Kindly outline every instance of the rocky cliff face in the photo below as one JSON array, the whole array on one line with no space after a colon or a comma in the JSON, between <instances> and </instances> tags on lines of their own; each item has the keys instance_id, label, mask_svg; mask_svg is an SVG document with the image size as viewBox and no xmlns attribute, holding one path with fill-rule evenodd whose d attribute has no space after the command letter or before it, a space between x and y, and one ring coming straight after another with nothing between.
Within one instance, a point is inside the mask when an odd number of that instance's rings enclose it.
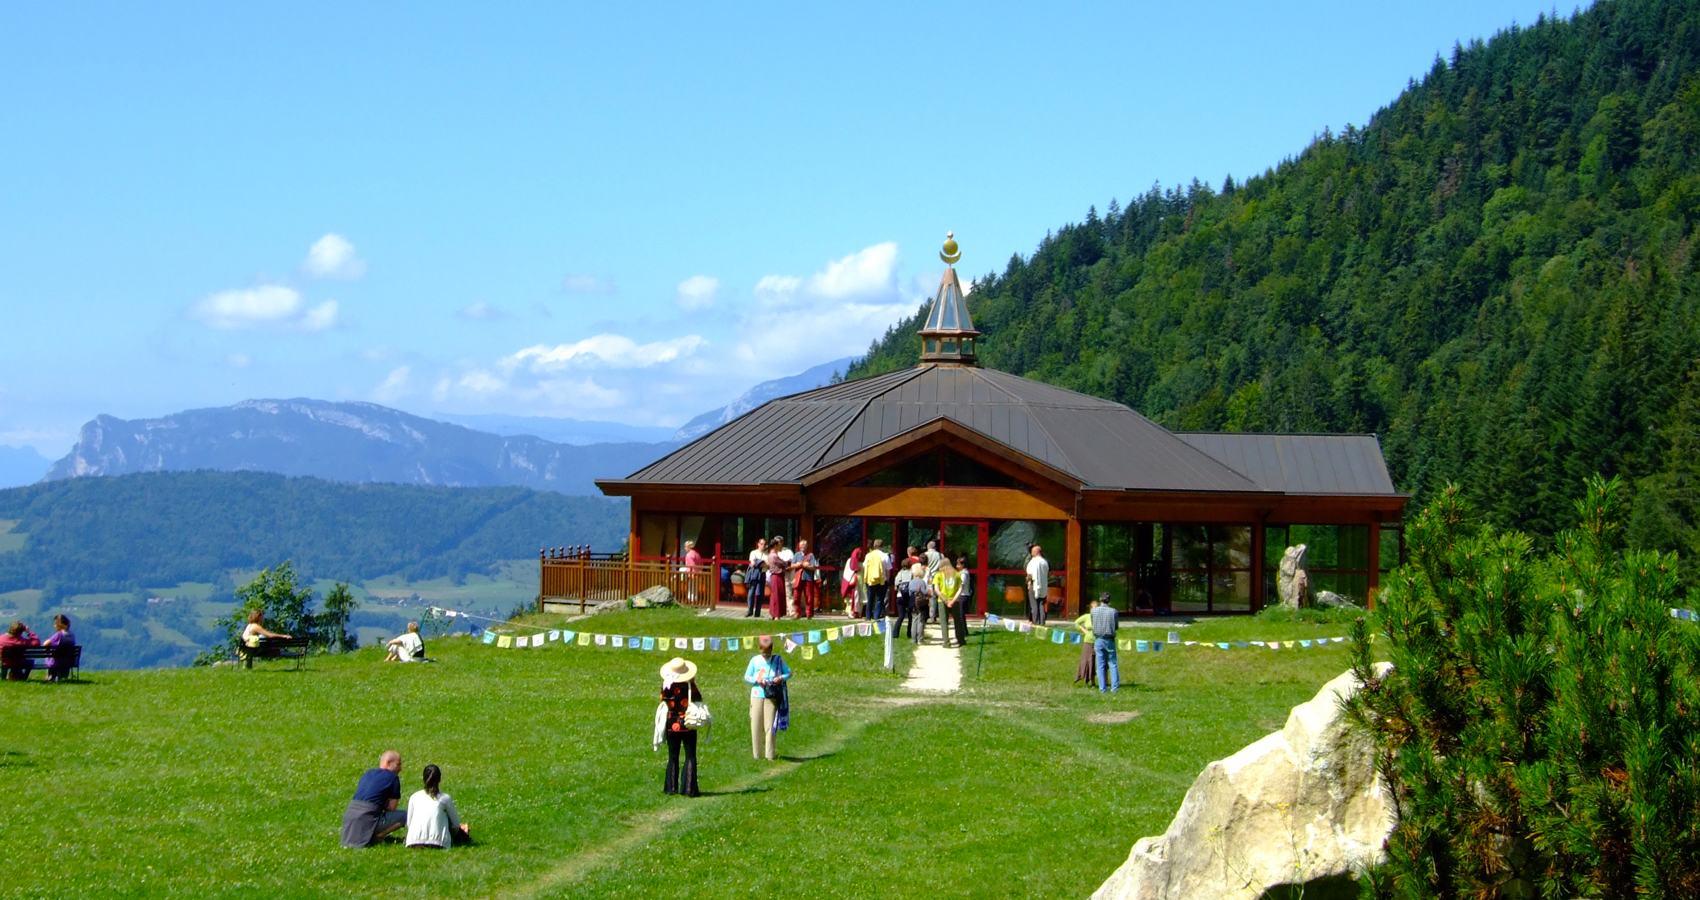
<instances>
[{"instance_id":1,"label":"rocky cliff face","mask_svg":"<svg viewBox=\"0 0 1700 900\"><path fill-rule=\"evenodd\" d=\"M672 449L670 444L616 443L571 446L523 435L498 436L368 403L294 400L249 400L230 407L192 410L155 419L124 420L102 415L85 425L72 452L52 466L45 480L141 472L198 470L260 471L348 482L379 482L450 486L521 486L570 494L597 494L593 479L625 476Z\"/></svg>"}]
</instances>

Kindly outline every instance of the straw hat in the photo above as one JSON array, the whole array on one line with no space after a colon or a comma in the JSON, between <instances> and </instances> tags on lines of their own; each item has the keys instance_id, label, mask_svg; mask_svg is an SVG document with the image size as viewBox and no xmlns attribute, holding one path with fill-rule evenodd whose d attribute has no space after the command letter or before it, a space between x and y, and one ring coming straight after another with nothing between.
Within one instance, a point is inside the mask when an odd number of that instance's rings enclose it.
<instances>
[{"instance_id":1,"label":"straw hat","mask_svg":"<svg viewBox=\"0 0 1700 900\"><path fill-rule=\"evenodd\" d=\"M664 681L673 682L694 680L697 673L697 665L680 657L675 657L660 668L660 675Z\"/></svg>"}]
</instances>

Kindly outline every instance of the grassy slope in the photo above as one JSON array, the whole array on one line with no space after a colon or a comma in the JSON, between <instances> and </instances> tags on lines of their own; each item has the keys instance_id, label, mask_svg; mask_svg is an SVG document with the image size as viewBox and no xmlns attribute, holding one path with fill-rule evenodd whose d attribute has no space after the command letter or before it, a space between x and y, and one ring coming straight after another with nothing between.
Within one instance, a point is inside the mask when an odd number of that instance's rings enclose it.
<instances>
[{"instance_id":1,"label":"grassy slope","mask_svg":"<svg viewBox=\"0 0 1700 900\"><path fill-rule=\"evenodd\" d=\"M1077 650L994 632L976 681L971 650L964 691L945 701L896 704L898 679L878 671L878 641L854 639L826 658L796 663L796 723L780 742L787 760L772 766L749 759L742 654L695 654L721 729L703 746L702 799L687 802L660 795L661 761L647 746L662 653L563 648L499 651L460 639L437 642L437 666L381 666L375 651L310 661L306 671L206 669L92 674L85 685L0 684L0 872L0 897L92 895L222 897L264 887L269 897L650 896L677 893L686 858L694 860L694 898L747 897L756 886L785 884L792 895L907 897L1084 897L1121 861L1136 837L1162 831L1198 769L1283 723L1286 711L1347 665L1344 648L1295 652L1201 651L1123 657L1128 688L1112 699L1070 686ZM356 776L387 746L401 749L408 793L425 762L435 762L482 845L446 853L413 852L394 845L356 854L337 848L337 823ZM670 611L624 613L595 619L598 631L682 635L754 633L761 627ZM1195 625L1187 637L1248 637L1258 622ZM1269 637L1341 632L1339 626L1262 625ZM1139 711L1128 724L1090 724L1086 715L1106 710ZM55 723L49 740L25 731L42 720ZM62 800L57 812L31 798Z\"/></svg>"}]
</instances>

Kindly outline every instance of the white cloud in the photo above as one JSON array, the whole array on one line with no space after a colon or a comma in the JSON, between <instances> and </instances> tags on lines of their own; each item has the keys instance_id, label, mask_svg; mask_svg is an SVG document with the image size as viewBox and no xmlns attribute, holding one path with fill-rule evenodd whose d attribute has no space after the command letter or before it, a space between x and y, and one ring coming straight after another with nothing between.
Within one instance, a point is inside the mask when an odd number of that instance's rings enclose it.
<instances>
[{"instance_id":1,"label":"white cloud","mask_svg":"<svg viewBox=\"0 0 1700 900\"><path fill-rule=\"evenodd\" d=\"M615 292L615 287L611 281L587 274L569 274L563 279L562 290L567 293L590 293L605 294Z\"/></svg>"},{"instance_id":2,"label":"white cloud","mask_svg":"<svg viewBox=\"0 0 1700 900\"><path fill-rule=\"evenodd\" d=\"M499 307L484 301L478 301L458 311L457 315L465 319L482 321L503 319L509 317L507 311Z\"/></svg>"},{"instance_id":3,"label":"white cloud","mask_svg":"<svg viewBox=\"0 0 1700 900\"><path fill-rule=\"evenodd\" d=\"M537 373L557 371L573 365L602 365L614 368L647 368L692 354L707 342L702 336L692 335L640 345L625 336L604 333L570 344L563 344L552 347L538 345L521 350L503 359L501 365L507 372L522 367Z\"/></svg>"},{"instance_id":4,"label":"white cloud","mask_svg":"<svg viewBox=\"0 0 1700 900\"><path fill-rule=\"evenodd\" d=\"M720 285L719 280L710 276L696 275L681 282L676 288L676 304L680 309L688 312L710 310L715 306Z\"/></svg>"},{"instance_id":5,"label":"white cloud","mask_svg":"<svg viewBox=\"0 0 1700 900\"><path fill-rule=\"evenodd\" d=\"M407 395L411 391L410 366L403 365L392 370L384 380L371 391L373 399L386 402L391 402Z\"/></svg>"},{"instance_id":6,"label":"white cloud","mask_svg":"<svg viewBox=\"0 0 1700 900\"><path fill-rule=\"evenodd\" d=\"M327 233L311 245L306 258L301 265L301 270L310 277L344 280L358 280L366 274L366 262L356 255L354 246L342 236L334 233Z\"/></svg>"},{"instance_id":7,"label":"white cloud","mask_svg":"<svg viewBox=\"0 0 1700 900\"><path fill-rule=\"evenodd\" d=\"M228 356L227 360L229 365L234 368L247 368L251 362L249 357L243 353L233 353Z\"/></svg>"},{"instance_id":8,"label":"white cloud","mask_svg":"<svg viewBox=\"0 0 1700 900\"><path fill-rule=\"evenodd\" d=\"M756 306L745 313L739 333L751 336L737 345L736 356L752 373L765 378L791 374L825 359L860 353L893 322L909 314L932 292L921 295L913 281L898 279L899 253L895 242L883 242L829 262L819 271L805 277L777 274L762 277L753 288Z\"/></svg>"},{"instance_id":9,"label":"white cloud","mask_svg":"<svg viewBox=\"0 0 1700 900\"><path fill-rule=\"evenodd\" d=\"M312 331L321 331L336 326L338 319L338 304L331 299L308 310L301 295L293 289L278 285L263 285L251 288L221 291L208 296L189 310L190 317L213 329L228 330L264 328Z\"/></svg>"}]
</instances>

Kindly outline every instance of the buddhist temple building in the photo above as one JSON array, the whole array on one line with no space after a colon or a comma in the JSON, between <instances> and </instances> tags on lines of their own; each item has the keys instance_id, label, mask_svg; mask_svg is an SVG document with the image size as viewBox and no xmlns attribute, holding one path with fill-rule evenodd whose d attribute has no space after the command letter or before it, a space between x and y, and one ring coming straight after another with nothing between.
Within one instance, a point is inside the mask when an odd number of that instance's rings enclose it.
<instances>
[{"instance_id":1,"label":"buddhist temple building","mask_svg":"<svg viewBox=\"0 0 1700 900\"><path fill-rule=\"evenodd\" d=\"M1382 573L1399 563L1400 523L1408 496L1395 490L1373 434L1172 433L1125 405L979 366L976 352L979 341L954 266L947 268L919 336L922 361L912 368L827 386L771 401L624 478L597 481L604 494L631 498L630 553L638 560L675 560L691 540L724 583L742 567L758 536L809 540L827 571L824 595L837 598L837 571L853 549L879 539L900 549L936 540L947 555L969 560L974 614L1023 615L1022 588L1028 546L1038 543L1050 564L1053 613L1070 615L1104 592L1124 611L1187 614L1251 613L1275 601L1276 568L1287 546L1307 544L1310 585L1363 603L1372 599ZM961 255L951 239L940 257L953 264Z\"/></svg>"}]
</instances>

